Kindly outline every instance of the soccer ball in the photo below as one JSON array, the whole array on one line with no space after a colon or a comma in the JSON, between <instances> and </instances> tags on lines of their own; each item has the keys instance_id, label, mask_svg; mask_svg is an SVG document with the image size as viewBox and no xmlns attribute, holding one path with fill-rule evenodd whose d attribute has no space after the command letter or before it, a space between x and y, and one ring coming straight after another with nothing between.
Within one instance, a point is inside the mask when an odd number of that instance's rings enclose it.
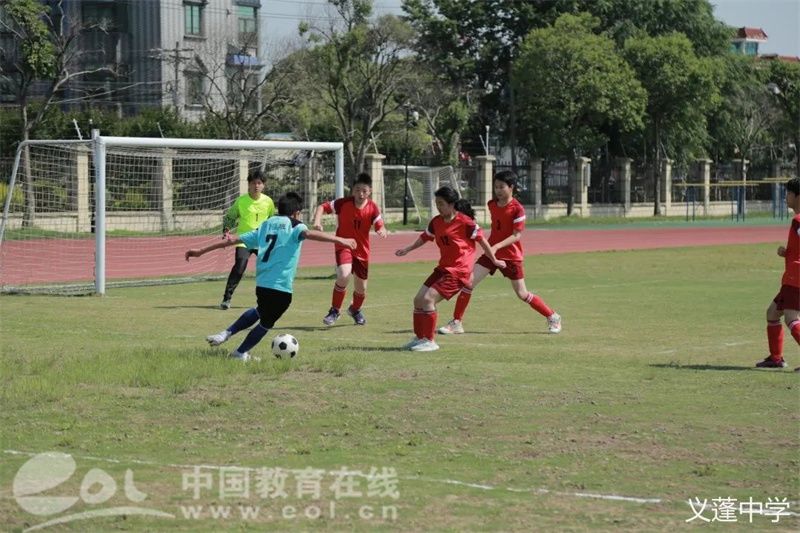
<instances>
[{"instance_id":1,"label":"soccer ball","mask_svg":"<svg viewBox=\"0 0 800 533\"><path fill-rule=\"evenodd\" d=\"M275 357L281 359L290 359L295 357L299 350L299 344L296 338L289 334L279 334L272 341L272 351Z\"/></svg>"}]
</instances>

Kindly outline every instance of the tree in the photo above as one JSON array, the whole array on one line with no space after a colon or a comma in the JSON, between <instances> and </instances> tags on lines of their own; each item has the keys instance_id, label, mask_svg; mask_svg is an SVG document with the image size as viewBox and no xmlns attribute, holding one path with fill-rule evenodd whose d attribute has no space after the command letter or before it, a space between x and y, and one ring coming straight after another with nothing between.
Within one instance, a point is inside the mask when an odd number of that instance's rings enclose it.
<instances>
[{"instance_id":1,"label":"tree","mask_svg":"<svg viewBox=\"0 0 800 533\"><path fill-rule=\"evenodd\" d=\"M301 25L301 33L308 36L311 47L308 58L311 70L320 80L312 86L319 97L335 115L338 133L343 142L348 161L349 170L352 175L363 170L365 156L373 137L387 117L403 104L400 94L404 79L410 74L408 55L413 34L409 26L396 16L384 16L373 22L368 21L372 4L371 0L328 0L337 11L339 25L332 23L327 29L307 24Z\"/></svg>"},{"instance_id":2,"label":"tree","mask_svg":"<svg viewBox=\"0 0 800 533\"><path fill-rule=\"evenodd\" d=\"M278 122L278 109L290 99L290 94L295 81L287 70L273 69L268 77L264 75L264 66L258 62L254 53L257 47L257 35L253 33L247 38L248 34L232 38L223 34L197 45L188 66L193 74L186 81L191 84L187 93L193 104L201 107L203 112L203 127L211 134L229 139L261 139L268 125Z\"/></svg>"},{"instance_id":3,"label":"tree","mask_svg":"<svg viewBox=\"0 0 800 533\"><path fill-rule=\"evenodd\" d=\"M768 83L774 84L773 94L778 101L782 112L781 128L794 145L793 154L794 158L796 175L800 177L800 63L791 63L779 60L775 60L770 63L767 78Z\"/></svg>"},{"instance_id":4,"label":"tree","mask_svg":"<svg viewBox=\"0 0 800 533\"><path fill-rule=\"evenodd\" d=\"M721 53L727 48L730 34L725 25L714 19L711 3L707 0L542 0L538 1L500 0L471 1L457 0L405 0L402 4L411 24L419 34L416 50L421 58L430 63L456 86L468 88L480 96L478 112L481 118L504 130L513 149L516 118L514 97L519 95L509 83L510 67L523 40L533 29L551 27L561 15L588 12L600 20L594 32L610 34L620 50L628 37L646 35L656 36L677 32L685 34L699 56L711 56ZM538 91L538 87L528 86L527 91Z\"/></svg>"},{"instance_id":5,"label":"tree","mask_svg":"<svg viewBox=\"0 0 800 533\"><path fill-rule=\"evenodd\" d=\"M646 95L633 70L616 52L613 41L607 37L592 33L598 21L586 13L578 16L562 15L551 28L533 30L526 38L514 63L512 82L519 96L520 130L530 152L545 157L562 157L572 159L577 155L587 154L604 145L609 139L604 130L611 125L625 132L642 128Z\"/></svg>"},{"instance_id":6,"label":"tree","mask_svg":"<svg viewBox=\"0 0 800 533\"><path fill-rule=\"evenodd\" d=\"M709 130L712 150L718 159L726 159L741 158L753 161L756 154L772 144L772 128L780 119L777 101L768 86L767 73L757 59L728 53L720 60L722 64L720 86L722 96L720 104L709 117Z\"/></svg>"},{"instance_id":7,"label":"tree","mask_svg":"<svg viewBox=\"0 0 800 533\"><path fill-rule=\"evenodd\" d=\"M64 18L63 0L55 0L46 4L33 0L7 0L3 6L9 18L0 21L3 30L11 32L19 46L19 52L5 51L4 62L7 66L0 72L0 76L14 91L16 103L19 110L23 141L29 140L33 131L42 123L52 106L58 102L59 93L71 80L99 72L115 73L110 67L80 69L79 55L87 52L79 49L77 41L83 28L79 25L67 24ZM35 218L36 210L33 182L30 175L25 175L24 184L25 201L24 226L31 226ZM34 94L33 90L35 82L43 82L43 89L40 94ZM30 172L29 155L25 153L25 174Z\"/></svg>"},{"instance_id":8,"label":"tree","mask_svg":"<svg viewBox=\"0 0 800 533\"><path fill-rule=\"evenodd\" d=\"M719 93L715 81L717 65L712 59L700 58L694 53L692 44L686 36L679 32L656 37L632 37L625 42L624 56L637 72L637 76L647 92L647 141L651 155L649 166L652 174L655 194L654 215L660 215L660 170L663 156L667 154L683 159L690 153L701 151L706 139L706 113L719 102Z\"/></svg>"}]
</instances>

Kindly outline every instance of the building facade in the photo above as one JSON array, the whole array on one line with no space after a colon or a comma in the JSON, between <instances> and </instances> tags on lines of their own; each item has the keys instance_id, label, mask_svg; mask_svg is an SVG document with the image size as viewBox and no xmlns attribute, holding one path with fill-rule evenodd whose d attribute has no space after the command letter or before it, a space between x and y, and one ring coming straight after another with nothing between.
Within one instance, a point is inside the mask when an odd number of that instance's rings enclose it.
<instances>
[{"instance_id":1,"label":"building facade","mask_svg":"<svg viewBox=\"0 0 800 533\"><path fill-rule=\"evenodd\" d=\"M135 114L147 107L174 107L180 115L190 119L200 118L207 106L217 106L258 82L264 74L261 47L260 0L62 0L58 2L42 0L53 9L53 21L67 35L74 36L74 57L71 71L87 73L69 80L58 98L66 109L88 107L113 109L121 116ZM0 86L0 103L11 106L16 102L12 79L19 50L6 13L0 10L0 61L5 79ZM43 83L33 87L33 96L45 89Z\"/></svg>"}]
</instances>

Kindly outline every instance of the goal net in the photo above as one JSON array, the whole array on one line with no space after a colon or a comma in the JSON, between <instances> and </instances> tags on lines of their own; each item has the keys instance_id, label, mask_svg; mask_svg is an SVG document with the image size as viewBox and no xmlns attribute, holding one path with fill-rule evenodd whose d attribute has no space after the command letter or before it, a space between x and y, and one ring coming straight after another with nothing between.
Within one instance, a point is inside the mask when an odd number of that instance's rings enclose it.
<instances>
[{"instance_id":1,"label":"goal net","mask_svg":"<svg viewBox=\"0 0 800 533\"><path fill-rule=\"evenodd\" d=\"M417 223L424 223L437 213L434 194L437 189L446 185L452 187L463 198L462 192L458 177L451 166L430 167L426 166L408 166L409 198L407 207L410 215L417 219ZM404 201L406 165L383 165L384 185L386 191L385 208L402 208Z\"/></svg>"},{"instance_id":2,"label":"goal net","mask_svg":"<svg viewBox=\"0 0 800 533\"><path fill-rule=\"evenodd\" d=\"M0 290L4 292L85 293L104 293L107 286L182 282L226 276L232 264L230 253L212 253L187 263L182 256L186 249L204 247L222 238L223 212L242 194L247 194L247 174L258 168L266 175L265 191L275 202L284 192L295 191L303 195L306 221L319 201L344 195L342 143L98 137L89 141L29 141L20 145L8 183L0 182L0 194L3 198L3 216L0 225Z\"/></svg>"}]
</instances>

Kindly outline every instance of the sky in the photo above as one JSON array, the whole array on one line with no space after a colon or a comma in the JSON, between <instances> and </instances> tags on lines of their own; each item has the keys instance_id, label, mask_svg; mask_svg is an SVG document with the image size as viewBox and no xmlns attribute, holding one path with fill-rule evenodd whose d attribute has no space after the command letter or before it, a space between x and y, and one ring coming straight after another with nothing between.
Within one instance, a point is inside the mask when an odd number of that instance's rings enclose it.
<instances>
[{"instance_id":1,"label":"sky","mask_svg":"<svg viewBox=\"0 0 800 533\"><path fill-rule=\"evenodd\" d=\"M800 0L711 0L716 18L731 26L738 27L746 26L764 29L768 37L768 42L760 44L759 53L776 53L781 55L800 56ZM262 0L261 14L266 27L267 39L275 43L294 39L297 34L297 27L300 21L306 19L318 21L325 16L327 3L325 0ZM374 0L375 12L402 15L401 0Z\"/></svg>"},{"instance_id":2,"label":"sky","mask_svg":"<svg viewBox=\"0 0 800 533\"><path fill-rule=\"evenodd\" d=\"M759 53L776 53L780 55L796 56L800 57L800 0L711 0L712 4L716 6L714 12L716 18L731 26L738 27L746 26L764 29L768 37L768 41L759 46Z\"/></svg>"}]
</instances>

